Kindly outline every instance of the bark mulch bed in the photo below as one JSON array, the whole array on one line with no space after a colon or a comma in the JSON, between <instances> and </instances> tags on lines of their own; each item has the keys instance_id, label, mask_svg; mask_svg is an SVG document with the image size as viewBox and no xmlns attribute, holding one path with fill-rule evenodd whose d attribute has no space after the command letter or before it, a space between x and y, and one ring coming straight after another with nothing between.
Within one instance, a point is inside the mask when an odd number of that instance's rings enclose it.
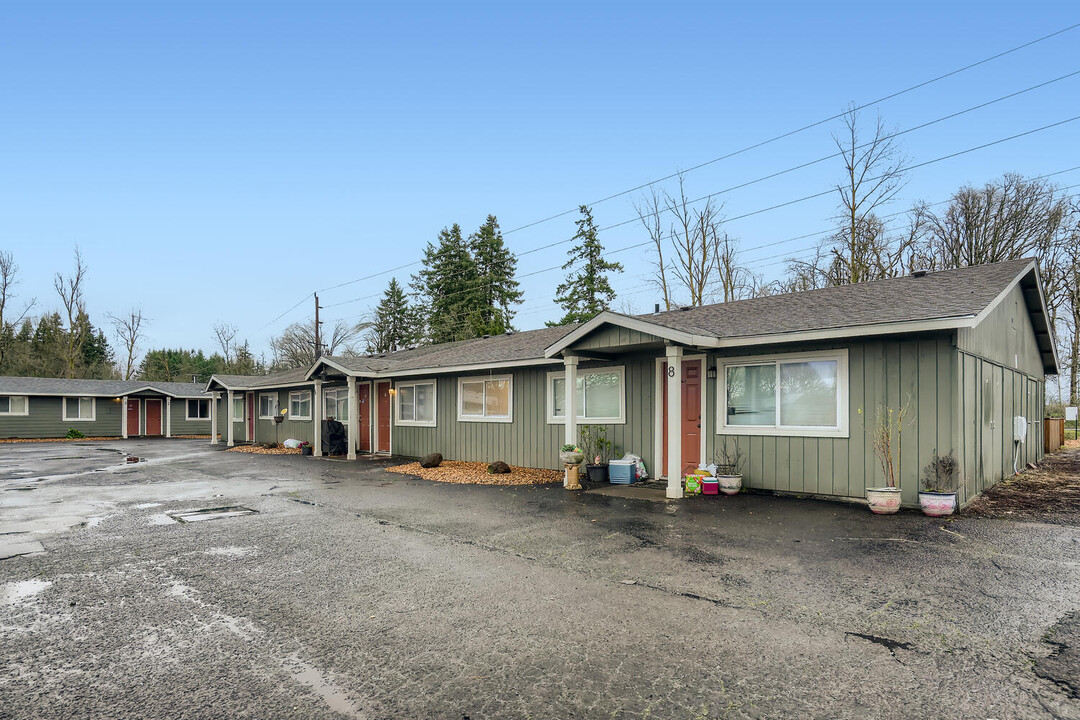
<instances>
[{"instance_id":1,"label":"bark mulch bed","mask_svg":"<svg viewBox=\"0 0 1080 720\"><path fill-rule=\"evenodd\" d=\"M429 481L458 484L503 485L526 485L562 482L563 475L558 471L511 466L511 472L507 474L493 474L487 473L487 463L456 461L443 461L437 468L423 468L416 462L386 468L386 471L417 476Z\"/></svg>"},{"instance_id":2,"label":"bark mulch bed","mask_svg":"<svg viewBox=\"0 0 1080 720\"><path fill-rule=\"evenodd\" d=\"M77 442L97 441L118 440L123 439L118 437L85 437L76 439L70 438L12 438L0 439L0 444L31 443Z\"/></svg>"},{"instance_id":3,"label":"bark mulch bed","mask_svg":"<svg viewBox=\"0 0 1080 720\"><path fill-rule=\"evenodd\" d=\"M964 514L981 516L1031 520L1070 525L1080 525L1080 447L1073 446L1046 456L1035 469L1025 470L1021 475L1004 480L991 488L965 508Z\"/></svg>"},{"instance_id":4,"label":"bark mulch bed","mask_svg":"<svg viewBox=\"0 0 1080 720\"><path fill-rule=\"evenodd\" d=\"M244 445L242 446L235 446L226 450L226 452L246 453L251 454L284 455L297 455L301 454L300 448L287 448L280 446L274 448L258 445Z\"/></svg>"}]
</instances>

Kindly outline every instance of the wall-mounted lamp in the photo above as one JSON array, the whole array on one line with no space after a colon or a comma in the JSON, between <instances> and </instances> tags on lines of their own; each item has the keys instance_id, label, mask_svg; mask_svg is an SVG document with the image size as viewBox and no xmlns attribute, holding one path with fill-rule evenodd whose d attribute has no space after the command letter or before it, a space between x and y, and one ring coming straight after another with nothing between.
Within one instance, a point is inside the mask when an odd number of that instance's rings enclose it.
<instances>
[{"instance_id":1,"label":"wall-mounted lamp","mask_svg":"<svg viewBox=\"0 0 1080 720\"><path fill-rule=\"evenodd\" d=\"M706 374L708 379L717 379L717 368L715 365L708 368Z\"/></svg>"},{"instance_id":2,"label":"wall-mounted lamp","mask_svg":"<svg viewBox=\"0 0 1080 720\"><path fill-rule=\"evenodd\" d=\"M394 396L397 394L397 390L394 388L392 388L388 390L390 396Z\"/></svg>"}]
</instances>

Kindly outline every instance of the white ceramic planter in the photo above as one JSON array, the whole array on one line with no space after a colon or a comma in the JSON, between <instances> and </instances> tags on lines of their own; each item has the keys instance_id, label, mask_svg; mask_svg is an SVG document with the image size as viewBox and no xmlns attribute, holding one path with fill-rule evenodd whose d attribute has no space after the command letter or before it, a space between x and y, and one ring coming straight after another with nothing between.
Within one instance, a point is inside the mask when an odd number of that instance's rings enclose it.
<instances>
[{"instance_id":1,"label":"white ceramic planter","mask_svg":"<svg viewBox=\"0 0 1080 720\"><path fill-rule=\"evenodd\" d=\"M579 452L577 453L570 451L560 452L560 459L563 464L580 465L584 459L584 454Z\"/></svg>"},{"instance_id":2,"label":"white ceramic planter","mask_svg":"<svg viewBox=\"0 0 1080 720\"><path fill-rule=\"evenodd\" d=\"M726 495L732 495L737 494L741 491L742 475L718 475L719 491Z\"/></svg>"},{"instance_id":3,"label":"white ceramic planter","mask_svg":"<svg viewBox=\"0 0 1080 720\"><path fill-rule=\"evenodd\" d=\"M881 488L868 488L866 491L866 497L870 510L876 514L894 514L900 509L901 497L900 489L896 488L883 487Z\"/></svg>"},{"instance_id":4,"label":"white ceramic planter","mask_svg":"<svg viewBox=\"0 0 1080 720\"><path fill-rule=\"evenodd\" d=\"M957 493L919 492L919 500L921 508L925 515L932 517L943 517L952 515L955 512L957 504Z\"/></svg>"}]
</instances>

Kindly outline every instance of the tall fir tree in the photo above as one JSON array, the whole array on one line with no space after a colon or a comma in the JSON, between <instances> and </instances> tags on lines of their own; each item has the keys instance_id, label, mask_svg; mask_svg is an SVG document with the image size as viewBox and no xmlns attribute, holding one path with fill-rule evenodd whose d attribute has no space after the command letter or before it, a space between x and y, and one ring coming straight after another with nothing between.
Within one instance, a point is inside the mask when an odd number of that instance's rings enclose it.
<instances>
[{"instance_id":1,"label":"tall fir tree","mask_svg":"<svg viewBox=\"0 0 1080 720\"><path fill-rule=\"evenodd\" d=\"M476 265L462 236L460 225L456 224L439 232L438 246L429 243L424 251L423 266L417 275L413 276L411 286L416 294L426 330L428 340L434 344L473 337L469 323L470 318L477 307L479 284Z\"/></svg>"},{"instance_id":2,"label":"tall fir tree","mask_svg":"<svg viewBox=\"0 0 1080 720\"><path fill-rule=\"evenodd\" d=\"M520 303L523 293L518 289L519 284L514 278L517 260L506 247L496 217L489 214L484 224L469 237L469 248L475 265L478 285L477 304L470 317L470 328L473 336L498 335L513 329L512 320L514 313L512 306Z\"/></svg>"},{"instance_id":3,"label":"tall fir tree","mask_svg":"<svg viewBox=\"0 0 1080 720\"><path fill-rule=\"evenodd\" d=\"M608 309L615 296L608 278L609 273L624 271L620 263L607 261L603 256L604 249L598 237L598 232L589 207L582 205L579 209L582 217L576 222L577 232L572 240L579 241L568 253L569 259L562 267L568 271L566 280L556 288L556 301L565 311L563 318L556 322L548 322L547 326L553 326L584 322L601 312Z\"/></svg>"},{"instance_id":4,"label":"tall fir tree","mask_svg":"<svg viewBox=\"0 0 1080 720\"><path fill-rule=\"evenodd\" d=\"M423 324L416 309L410 304L404 290L394 277L392 278L381 300L375 310L373 320L366 334L367 353L381 353L392 352L418 344L423 334Z\"/></svg>"}]
</instances>

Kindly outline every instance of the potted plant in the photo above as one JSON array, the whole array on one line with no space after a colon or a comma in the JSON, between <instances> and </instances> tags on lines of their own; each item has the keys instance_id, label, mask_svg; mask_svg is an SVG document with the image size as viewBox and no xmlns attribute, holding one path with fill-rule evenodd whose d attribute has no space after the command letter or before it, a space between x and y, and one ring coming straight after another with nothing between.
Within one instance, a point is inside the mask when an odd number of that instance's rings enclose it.
<instances>
[{"instance_id":1,"label":"potted plant","mask_svg":"<svg viewBox=\"0 0 1080 720\"><path fill-rule=\"evenodd\" d=\"M958 463L955 457L951 453L945 456L939 456L936 452L934 457L924 470L923 479L923 489L919 493L920 506L924 514L931 517L942 517L951 515L955 512L957 505L957 489Z\"/></svg>"},{"instance_id":2,"label":"potted plant","mask_svg":"<svg viewBox=\"0 0 1080 720\"><path fill-rule=\"evenodd\" d=\"M311 456L313 453L313 448L311 444L306 441L300 443L299 447L302 456Z\"/></svg>"},{"instance_id":3,"label":"potted plant","mask_svg":"<svg viewBox=\"0 0 1080 720\"><path fill-rule=\"evenodd\" d=\"M742 469L744 461L744 457L737 440L732 439L732 448L728 443L729 438L725 437L721 447L715 456L716 472L720 492L730 496L740 492L742 483Z\"/></svg>"},{"instance_id":4,"label":"potted plant","mask_svg":"<svg viewBox=\"0 0 1080 720\"><path fill-rule=\"evenodd\" d=\"M580 465L583 461L585 456L581 448L574 444L570 443L561 446L560 451L560 461L565 465Z\"/></svg>"},{"instance_id":5,"label":"potted plant","mask_svg":"<svg viewBox=\"0 0 1080 720\"><path fill-rule=\"evenodd\" d=\"M606 482L608 478L608 461L614 444L606 438L606 428L601 425L583 425L579 433L580 445L584 453L585 458L593 461L585 466L590 482Z\"/></svg>"},{"instance_id":6,"label":"potted plant","mask_svg":"<svg viewBox=\"0 0 1080 720\"><path fill-rule=\"evenodd\" d=\"M876 514L894 514L899 510L901 501L900 491L896 482L894 458L894 448L898 444L904 427L908 419L910 400L899 408L887 408L879 407L876 412L872 439L874 452L882 468L886 486L866 489L866 497L870 510Z\"/></svg>"}]
</instances>

